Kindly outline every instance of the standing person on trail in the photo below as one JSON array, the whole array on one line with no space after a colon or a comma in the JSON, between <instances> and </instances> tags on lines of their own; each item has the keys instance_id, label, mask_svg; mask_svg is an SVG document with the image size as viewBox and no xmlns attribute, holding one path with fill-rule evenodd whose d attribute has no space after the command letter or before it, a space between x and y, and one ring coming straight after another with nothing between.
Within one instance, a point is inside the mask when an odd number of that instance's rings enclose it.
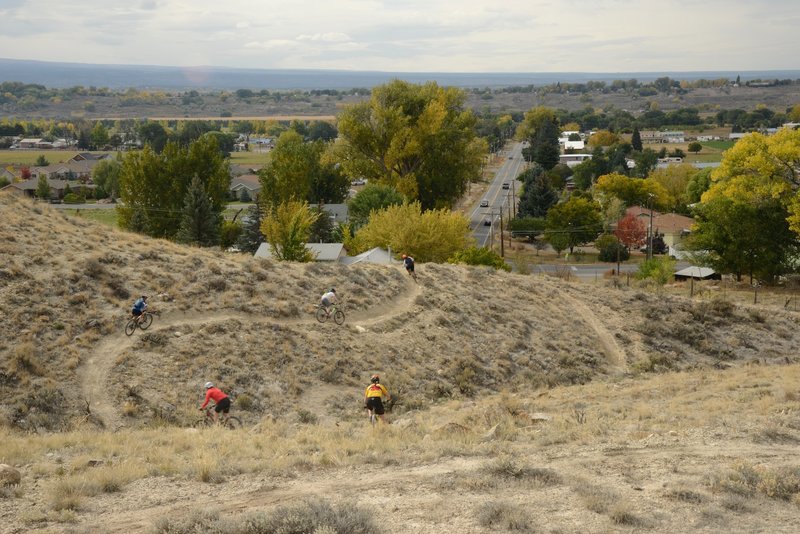
<instances>
[{"instance_id":1,"label":"standing person on trail","mask_svg":"<svg viewBox=\"0 0 800 534\"><path fill-rule=\"evenodd\" d=\"M204 386L206 391L205 400L199 409L200 411L204 410L209 401L213 400L215 404L213 417L215 422L218 420L218 414L222 412L227 423L231 403L229 398L223 391L218 388L216 388L212 382L206 382Z\"/></svg>"},{"instance_id":2,"label":"standing person on trail","mask_svg":"<svg viewBox=\"0 0 800 534\"><path fill-rule=\"evenodd\" d=\"M384 417L385 409L381 398L386 397L387 402L392 399L387 389L381 384L379 375L373 373L370 382L365 391L365 406L368 410L371 417L373 412L378 416L381 422L385 422Z\"/></svg>"},{"instance_id":3,"label":"standing person on trail","mask_svg":"<svg viewBox=\"0 0 800 534\"><path fill-rule=\"evenodd\" d=\"M415 263L413 257L406 254L402 254L403 263L405 268L411 277L415 277L414 268Z\"/></svg>"},{"instance_id":4,"label":"standing person on trail","mask_svg":"<svg viewBox=\"0 0 800 534\"><path fill-rule=\"evenodd\" d=\"M330 311L329 308L333 305L337 303L337 297L336 293L335 288L330 288L330 290L322 295L320 302L320 304L325 310L328 315L330 315Z\"/></svg>"},{"instance_id":5,"label":"standing person on trail","mask_svg":"<svg viewBox=\"0 0 800 534\"><path fill-rule=\"evenodd\" d=\"M137 324L140 320L142 315L147 308L147 295L143 295L134 302L132 309L132 317L136 319Z\"/></svg>"}]
</instances>

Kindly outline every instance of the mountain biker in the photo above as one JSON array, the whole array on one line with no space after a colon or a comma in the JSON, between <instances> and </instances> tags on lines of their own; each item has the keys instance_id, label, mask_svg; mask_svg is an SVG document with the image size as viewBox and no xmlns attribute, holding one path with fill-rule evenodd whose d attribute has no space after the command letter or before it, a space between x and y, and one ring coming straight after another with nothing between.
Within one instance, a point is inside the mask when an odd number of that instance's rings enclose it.
<instances>
[{"instance_id":1,"label":"mountain biker","mask_svg":"<svg viewBox=\"0 0 800 534\"><path fill-rule=\"evenodd\" d=\"M218 388L211 382L206 382L204 386L206 391L205 400L199 409L200 411L204 410L209 401L213 400L215 404L213 418L215 422L218 420L218 415L221 411L224 415L226 423L229 416L230 404L231 406L230 399L223 391Z\"/></svg>"},{"instance_id":2,"label":"mountain biker","mask_svg":"<svg viewBox=\"0 0 800 534\"><path fill-rule=\"evenodd\" d=\"M320 304L325 310L326 314L330 315L330 311L329 308L333 305L337 303L337 297L336 293L335 288L330 288L330 290L322 295L321 299Z\"/></svg>"},{"instance_id":3,"label":"mountain biker","mask_svg":"<svg viewBox=\"0 0 800 534\"><path fill-rule=\"evenodd\" d=\"M147 303L148 295L141 295L141 297L134 302L132 309L132 315L135 319L138 324L144 312L147 308Z\"/></svg>"},{"instance_id":4,"label":"mountain biker","mask_svg":"<svg viewBox=\"0 0 800 534\"><path fill-rule=\"evenodd\" d=\"M409 256L406 254L402 254L403 263L405 268L409 274L409 275L414 276L414 267L415 263L413 257Z\"/></svg>"},{"instance_id":5,"label":"mountain biker","mask_svg":"<svg viewBox=\"0 0 800 534\"><path fill-rule=\"evenodd\" d=\"M369 411L369 415L372 416L374 412L379 418L384 423L384 417L385 409L381 398L386 397L387 401L392 399L386 388L381 384L379 375L373 374L371 377L370 383L365 390L365 406Z\"/></svg>"}]
</instances>

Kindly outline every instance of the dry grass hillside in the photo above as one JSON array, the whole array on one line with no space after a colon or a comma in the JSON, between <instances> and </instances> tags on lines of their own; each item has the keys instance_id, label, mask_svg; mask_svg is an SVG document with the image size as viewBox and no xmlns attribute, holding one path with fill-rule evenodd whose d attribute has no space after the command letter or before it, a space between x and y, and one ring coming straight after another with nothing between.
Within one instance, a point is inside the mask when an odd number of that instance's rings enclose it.
<instances>
[{"instance_id":1,"label":"dry grass hillside","mask_svg":"<svg viewBox=\"0 0 800 534\"><path fill-rule=\"evenodd\" d=\"M0 196L0 356L2 462L17 467L23 481L0 491L0 531L17 532L379 532L390 526L393 531L520 532L692 531L790 531L800 518L799 315L717 300L694 302L637 288L607 288L459 266L421 264L416 285L398 267L282 264L183 246L117 231L9 196ZM246 423L241 431L199 431L191 427L203 381L212 380L236 394L234 410ZM372 372L380 372L394 398L390 425L370 430L359 405L363 388ZM319 295L330 285L347 298L345 325L316 323L312 314ZM125 337L123 329L131 302L145 292L157 314L152 328Z\"/></svg>"}]
</instances>

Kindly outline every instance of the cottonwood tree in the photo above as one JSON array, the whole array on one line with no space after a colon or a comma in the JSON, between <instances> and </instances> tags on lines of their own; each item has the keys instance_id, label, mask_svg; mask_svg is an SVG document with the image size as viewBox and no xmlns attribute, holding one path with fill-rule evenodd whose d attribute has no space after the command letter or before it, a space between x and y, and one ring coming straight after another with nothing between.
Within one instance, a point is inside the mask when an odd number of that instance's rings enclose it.
<instances>
[{"instance_id":1,"label":"cottonwood tree","mask_svg":"<svg viewBox=\"0 0 800 534\"><path fill-rule=\"evenodd\" d=\"M349 181L340 168L325 151L325 145L321 142L306 142L300 134L293 130L288 130L280 135L274 148L270 153L268 164L259 172L259 180L262 187L261 196L267 210L291 200L306 201L317 204L341 202L346 196L349 186Z\"/></svg>"},{"instance_id":2,"label":"cottonwood tree","mask_svg":"<svg viewBox=\"0 0 800 534\"><path fill-rule=\"evenodd\" d=\"M228 163L219 152L216 140L212 137L202 137L185 148L169 141L161 153L157 153L147 145L142 151L130 152L123 158L119 180L120 196L123 201L117 208L121 228L132 228L131 219L137 210L145 219L143 226L147 234L156 237L173 238L177 232L182 215L187 192L192 181L196 177L200 180L214 212L220 215L228 199L231 176Z\"/></svg>"},{"instance_id":3,"label":"cottonwood tree","mask_svg":"<svg viewBox=\"0 0 800 534\"><path fill-rule=\"evenodd\" d=\"M554 110L539 105L525 113L524 118L517 130L517 138L528 140L529 146L523 149L523 154L526 160L536 162L548 171L558 163L560 151L559 142L559 122Z\"/></svg>"},{"instance_id":4,"label":"cottonwood tree","mask_svg":"<svg viewBox=\"0 0 800 534\"><path fill-rule=\"evenodd\" d=\"M119 198L119 179L122 167L122 159L120 155L115 159L105 159L100 161L95 167L92 172L92 180L96 186L104 192L108 197L115 198Z\"/></svg>"},{"instance_id":5,"label":"cottonwood tree","mask_svg":"<svg viewBox=\"0 0 800 534\"><path fill-rule=\"evenodd\" d=\"M337 144L338 158L347 175L365 177L373 182L392 186L410 200L418 200L423 209L448 207L464 193L469 182L479 178L483 157L487 150L486 142L476 136L476 118L466 106L466 95L461 89L443 88L432 82L422 85L415 85L399 80L373 89L370 100L346 107L339 118L338 124L340 140Z\"/></svg>"},{"instance_id":6,"label":"cottonwood tree","mask_svg":"<svg viewBox=\"0 0 800 534\"><path fill-rule=\"evenodd\" d=\"M469 222L464 215L447 209L423 211L420 202L414 202L401 205L393 205L372 214L368 223L356 233L354 244L359 248L352 252L359 252L374 247L390 248L397 253L405 252L411 255L419 262L443 262L457 252L464 249L469 242Z\"/></svg>"},{"instance_id":7,"label":"cottonwood tree","mask_svg":"<svg viewBox=\"0 0 800 534\"><path fill-rule=\"evenodd\" d=\"M669 195L665 189L658 182L630 177L616 173L599 176L594 188L598 193L618 198L624 202L626 206L643 205L656 209L668 206L670 202Z\"/></svg>"},{"instance_id":8,"label":"cottonwood tree","mask_svg":"<svg viewBox=\"0 0 800 534\"><path fill-rule=\"evenodd\" d=\"M273 210L265 215L261 226L261 230L270 246L273 257L282 261L309 262L314 260L314 254L306 247L309 237L311 228L319 214L312 212L306 202L290 200L281 203Z\"/></svg>"},{"instance_id":9,"label":"cottonwood tree","mask_svg":"<svg viewBox=\"0 0 800 534\"><path fill-rule=\"evenodd\" d=\"M572 197L567 201L552 207L548 212L546 222L545 238L558 253L567 248L571 254L575 247L593 241L600 233L602 229L602 220L597 203L587 198L579 197Z\"/></svg>"},{"instance_id":10,"label":"cottonwood tree","mask_svg":"<svg viewBox=\"0 0 800 534\"><path fill-rule=\"evenodd\" d=\"M359 228L367 223L371 212L381 210L389 206L403 204L405 198L393 186L369 183L348 202L349 219L355 229Z\"/></svg>"}]
</instances>

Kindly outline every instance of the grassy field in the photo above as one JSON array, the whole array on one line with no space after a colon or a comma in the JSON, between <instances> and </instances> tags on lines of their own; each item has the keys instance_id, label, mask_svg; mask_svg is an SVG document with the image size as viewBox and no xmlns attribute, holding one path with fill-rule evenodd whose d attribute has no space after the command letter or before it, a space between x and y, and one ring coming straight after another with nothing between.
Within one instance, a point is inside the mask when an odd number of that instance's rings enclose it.
<instances>
[{"instance_id":1,"label":"grassy field","mask_svg":"<svg viewBox=\"0 0 800 534\"><path fill-rule=\"evenodd\" d=\"M111 227L118 228L118 222L116 209L84 209L80 210L72 209L63 209L64 213L68 215L78 217L86 220L98 222Z\"/></svg>"},{"instance_id":2,"label":"grassy field","mask_svg":"<svg viewBox=\"0 0 800 534\"><path fill-rule=\"evenodd\" d=\"M79 151L68 150L70 151L52 150L0 150L0 166L15 165L33 166L40 155L43 156L48 160L50 164L66 162L77 154Z\"/></svg>"}]
</instances>

